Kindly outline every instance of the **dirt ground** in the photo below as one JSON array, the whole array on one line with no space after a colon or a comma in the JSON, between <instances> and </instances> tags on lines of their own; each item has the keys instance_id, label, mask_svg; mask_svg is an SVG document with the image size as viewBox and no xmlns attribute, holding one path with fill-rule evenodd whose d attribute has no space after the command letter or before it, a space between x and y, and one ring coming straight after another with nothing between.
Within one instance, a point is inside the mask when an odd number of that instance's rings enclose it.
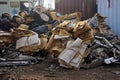
<instances>
[{"instance_id":1,"label":"dirt ground","mask_svg":"<svg viewBox=\"0 0 120 80\"><path fill-rule=\"evenodd\" d=\"M20 66L16 67L18 66L10 67L0 67L0 80L120 80L120 65L111 65L107 66L109 65L100 66L96 68L90 69L81 69L77 71L78 70L73 70L65 69L60 67L59 66L56 70L54 74L52 73L47 72L49 71L45 71L45 68L49 66L50 64L46 62L43 61L43 62L37 64L26 66Z\"/></svg>"}]
</instances>

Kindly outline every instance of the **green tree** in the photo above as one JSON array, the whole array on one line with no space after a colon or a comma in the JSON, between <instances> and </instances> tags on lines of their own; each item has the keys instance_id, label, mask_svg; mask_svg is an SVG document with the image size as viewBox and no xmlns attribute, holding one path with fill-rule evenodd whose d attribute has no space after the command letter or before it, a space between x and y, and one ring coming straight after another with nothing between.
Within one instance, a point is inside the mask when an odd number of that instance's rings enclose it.
<instances>
[{"instance_id":1,"label":"green tree","mask_svg":"<svg viewBox=\"0 0 120 80\"><path fill-rule=\"evenodd\" d=\"M59 3L61 1L59 0L55 0L56 3Z\"/></svg>"}]
</instances>

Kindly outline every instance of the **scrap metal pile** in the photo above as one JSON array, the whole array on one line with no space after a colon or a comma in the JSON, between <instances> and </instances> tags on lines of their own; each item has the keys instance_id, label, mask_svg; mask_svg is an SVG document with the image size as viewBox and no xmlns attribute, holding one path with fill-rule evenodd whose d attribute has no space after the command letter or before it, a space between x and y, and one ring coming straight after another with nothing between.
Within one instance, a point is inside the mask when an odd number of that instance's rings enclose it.
<instances>
[{"instance_id":1,"label":"scrap metal pile","mask_svg":"<svg viewBox=\"0 0 120 80\"><path fill-rule=\"evenodd\" d=\"M1 50L0 57L0 66L22 65L25 65L34 63L38 62L38 56L35 56L35 54L40 54L48 56L53 56L53 58L57 58L58 61L61 67L70 68L79 70L81 67L86 68L96 67L96 66L104 64L119 63L120 57L120 39L113 33L108 25L104 21L106 17L101 16L98 12L91 18L87 20L82 21L81 18L82 16L80 12L72 13L73 14L59 15L58 13L54 12L45 12L39 13L36 11L32 10L29 14L25 12L20 12L19 15L15 15L11 18L10 19L10 15L6 13L2 15L2 17L0 21L0 30L1 28L0 37L0 52Z\"/></svg>"}]
</instances>

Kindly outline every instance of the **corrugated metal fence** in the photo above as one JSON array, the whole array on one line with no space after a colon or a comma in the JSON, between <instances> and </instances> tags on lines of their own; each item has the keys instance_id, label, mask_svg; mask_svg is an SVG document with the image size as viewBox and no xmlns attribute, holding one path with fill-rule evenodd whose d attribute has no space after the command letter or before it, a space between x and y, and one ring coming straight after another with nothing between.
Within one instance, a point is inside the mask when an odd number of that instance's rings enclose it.
<instances>
[{"instance_id":1,"label":"corrugated metal fence","mask_svg":"<svg viewBox=\"0 0 120 80\"><path fill-rule=\"evenodd\" d=\"M56 11L60 12L61 14L72 13L78 11L82 12L83 19L87 19L93 16L97 11L96 0L59 0L59 2L56 2Z\"/></svg>"},{"instance_id":2,"label":"corrugated metal fence","mask_svg":"<svg viewBox=\"0 0 120 80\"><path fill-rule=\"evenodd\" d=\"M106 22L109 24L107 25L111 25L110 26L115 33L120 36L120 9L119 11L120 4L120 0L98 0L98 12L104 16L108 17L106 20Z\"/></svg>"}]
</instances>

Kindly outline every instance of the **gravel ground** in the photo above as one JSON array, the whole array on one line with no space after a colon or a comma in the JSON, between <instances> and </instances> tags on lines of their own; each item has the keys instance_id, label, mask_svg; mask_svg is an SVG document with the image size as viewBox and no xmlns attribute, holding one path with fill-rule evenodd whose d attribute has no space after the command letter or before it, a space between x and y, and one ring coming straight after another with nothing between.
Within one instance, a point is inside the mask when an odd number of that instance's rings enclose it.
<instances>
[{"instance_id":1,"label":"gravel ground","mask_svg":"<svg viewBox=\"0 0 120 80\"><path fill-rule=\"evenodd\" d=\"M120 80L120 67L119 67L120 65L108 65L100 66L96 68L90 69L86 69L74 70L66 69L58 67L57 68L54 72L52 70L52 74L50 71L47 71L44 69L51 65L50 64L46 62L42 61L44 62L42 62L38 64L26 66L20 66L16 67L18 66L10 67L0 67L0 80Z\"/></svg>"}]
</instances>

